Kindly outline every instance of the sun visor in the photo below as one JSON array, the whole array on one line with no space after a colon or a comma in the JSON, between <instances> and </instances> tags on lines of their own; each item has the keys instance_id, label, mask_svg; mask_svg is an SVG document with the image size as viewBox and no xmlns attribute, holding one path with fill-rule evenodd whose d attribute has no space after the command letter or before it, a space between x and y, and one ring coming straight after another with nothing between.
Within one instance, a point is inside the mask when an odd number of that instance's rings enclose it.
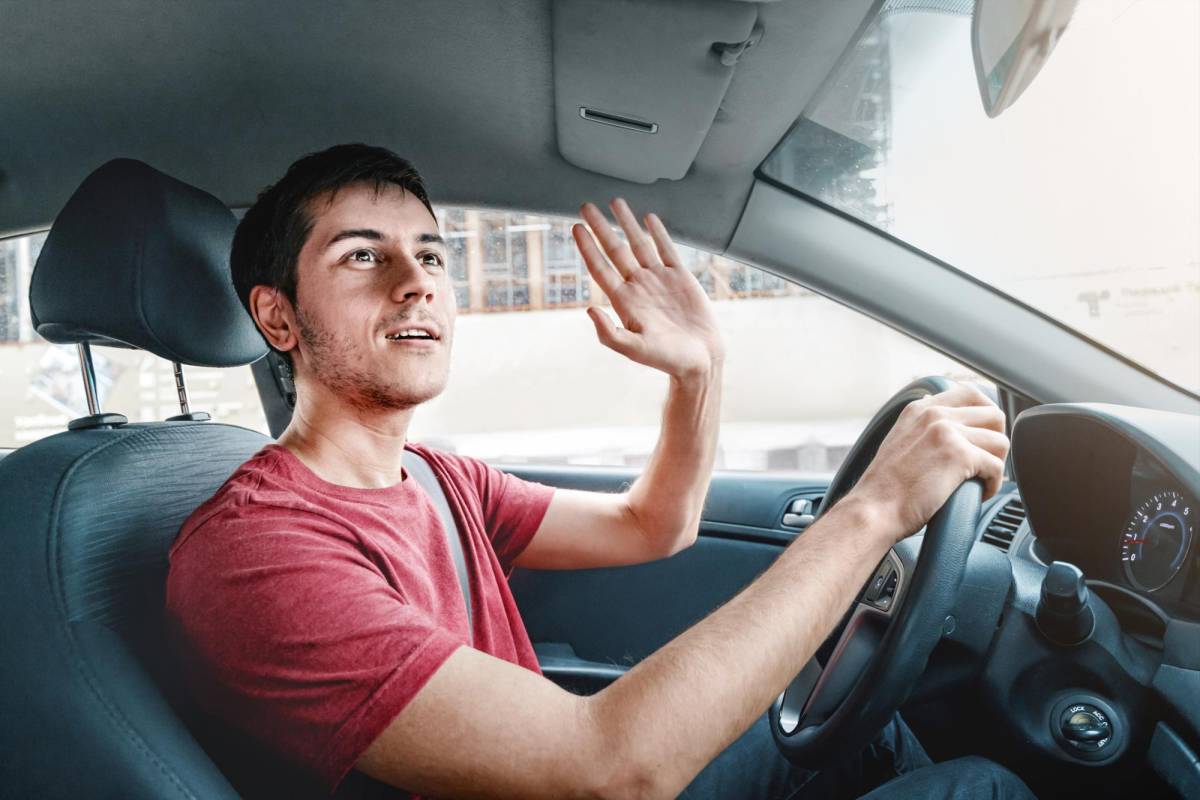
<instances>
[{"instance_id":1,"label":"sun visor","mask_svg":"<svg viewBox=\"0 0 1200 800\"><path fill-rule=\"evenodd\" d=\"M553 4L553 56L557 136L560 153L568 162L591 171L639 183L680 179L686 174L709 131L739 61L749 53L763 33L756 25L758 13L755 3L723 0L556 0Z\"/></svg>"}]
</instances>

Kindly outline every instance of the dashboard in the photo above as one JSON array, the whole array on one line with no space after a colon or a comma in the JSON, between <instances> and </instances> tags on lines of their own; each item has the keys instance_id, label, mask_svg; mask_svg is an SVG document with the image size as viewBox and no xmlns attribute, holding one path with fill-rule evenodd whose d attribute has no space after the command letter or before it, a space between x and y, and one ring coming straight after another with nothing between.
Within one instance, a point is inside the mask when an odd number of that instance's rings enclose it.
<instances>
[{"instance_id":1,"label":"dashboard","mask_svg":"<svg viewBox=\"0 0 1200 800\"><path fill-rule=\"evenodd\" d=\"M1200 512L1200 417L1096 404L1074 404L1035 409L1025 413L1013 437L1013 464L1032 535L1026 547L1038 561L1060 560L1074 563L1101 589L1135 595L1151 612L1165 618L1200 620L1200 544L1197 540L1197 516Z\"/></svg>"},{"instance_id":2,"label":"dashboard","mask_svg":"<svg viewBox=\"0 0 1200 800\"><path fill-rule=\"evenodd\" d=\"M1023 411L1014 422L1010 454L1017 491L991 506L980 538L1002 547L1008 541L1009 593L979 682L986 712L1000 721L998 737L1033 774L1062 776L1043 796L1071 790L1071 796L1155 796L1170 789L1184 797L1200 797L1200 584L1200 533L1196 526L1200 496L1200 416L1108 405L1044 404ZM1152 787L1143 784L1148 776L1160 782Z\"/></svg>"}]
</instances>

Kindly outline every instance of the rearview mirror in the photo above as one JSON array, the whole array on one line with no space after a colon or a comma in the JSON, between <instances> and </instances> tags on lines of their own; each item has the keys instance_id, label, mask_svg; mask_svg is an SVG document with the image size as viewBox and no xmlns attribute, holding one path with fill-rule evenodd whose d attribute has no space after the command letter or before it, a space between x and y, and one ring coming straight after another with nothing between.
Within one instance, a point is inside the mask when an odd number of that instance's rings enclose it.
<instances>
[{"instance_id":1,"label":"rearview mirror","mask_svg":"<svg viewBox=\"0 0 1200 800\"><path fill-rule=\"evenodd\" d=\"M988 116L994 118L1013 104L1028 87L1045 64L1071 18L1078 0L975 0L972 22L972 47L977 77L984 107Z\"/></svg>"}]
</instances>

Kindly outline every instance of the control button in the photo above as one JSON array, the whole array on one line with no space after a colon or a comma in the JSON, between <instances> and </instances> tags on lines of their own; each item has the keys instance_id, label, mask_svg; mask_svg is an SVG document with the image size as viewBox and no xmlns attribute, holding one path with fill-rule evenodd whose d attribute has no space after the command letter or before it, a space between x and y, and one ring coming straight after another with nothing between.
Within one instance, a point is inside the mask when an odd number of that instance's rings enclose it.
<instances>
[{"instance_id":1,"label":"control button","mask_svg":"<svg viewBox=\"0 0 1200 800\"><path fill-rule=\"evenodd\" d=\"M1098 752L1108 745L1112 737L1112 726L1106 714L1100 709L1088 703L1077 703L1067 707L1062 713L1060 728L1062 734L1068 745L1081 752L1088 753Z\"/></svg>"},{"instance_id":2,"label":"control button","mask_svg":"<svg viewBox=\"0 0 1200 800\"><path fill-rule=\"evenodd\" d=\"M899 575L897 570L890 560L885 559L869 582L862 596L862 600L883 611L887 611L893 603L898 586Z\"/></svg>"}]
</instances>

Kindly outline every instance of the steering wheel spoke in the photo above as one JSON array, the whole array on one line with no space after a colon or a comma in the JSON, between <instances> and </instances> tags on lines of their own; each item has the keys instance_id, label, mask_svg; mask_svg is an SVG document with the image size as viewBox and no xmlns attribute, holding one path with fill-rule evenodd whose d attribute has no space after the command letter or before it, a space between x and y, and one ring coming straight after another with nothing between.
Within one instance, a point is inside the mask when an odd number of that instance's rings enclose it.
<instances>
[{"instance_id":1,"label":"steering wheel spoke","mask_svg":"<svg viewBox=\"0 0 1200 800\"><path fill-rule=\"evenodd\" d=\"M819 768L848 751L860 749L891 719L922 673L930 653L940 639L944 618L953 606L974 540L983 487L971 480L955 491L922 532L897 543L879 564L847 614L824 664L813 658L779 696L771 711L770 721L776 744L787 758L804 767ZM939 376L917 380L889 400L863 432L830 485L823 506L829 508L857 482L904 407L914 400L949 389L950 383Z\"/></svg>"},{"instance_id":2,"label":"steering wheel spoke","mask_svg":"<svg viewBox=\"0 0 1200 800\"><path fill-rule=\"evenodd\" d=\"M894 549L885 556L868 581L838 635L838 639L823 667L814 657L796 677L777 701L778 724L782 733L791 734L805 724L817 724L823 721L839 707L874 656L900 601L904 580L910 569L901 556Z\"/></svg>"}]
</instances>

